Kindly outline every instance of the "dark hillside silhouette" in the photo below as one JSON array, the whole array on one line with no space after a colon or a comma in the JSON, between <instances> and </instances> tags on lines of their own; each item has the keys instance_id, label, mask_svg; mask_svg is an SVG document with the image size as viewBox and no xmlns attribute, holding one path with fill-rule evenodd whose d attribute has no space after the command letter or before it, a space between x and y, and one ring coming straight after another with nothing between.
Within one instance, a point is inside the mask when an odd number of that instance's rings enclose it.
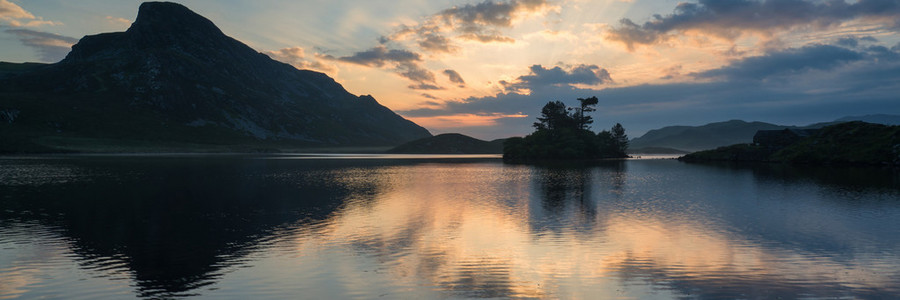
<instances>
[{"instance_id":1,"label":"dark hillside silhouette","mask_svg":"<svg viewBox=\"0 0 900 300\"><path fill-rule=\"evenodd\" d=\"M212 22L179 4L162 2L148 2L141 5L136 20L127 31L86 36L79 41L65 59L56 64L0 64L0 110L16 116L0 122L1 152L90 151L149 151L163 147L184 151L276 149L295 146L394 146L408 141L431 136L427 130L399 116L369 96L354 96L325 74L296 68L277 61L224 34Z\"/></svg>"}]
</instances>

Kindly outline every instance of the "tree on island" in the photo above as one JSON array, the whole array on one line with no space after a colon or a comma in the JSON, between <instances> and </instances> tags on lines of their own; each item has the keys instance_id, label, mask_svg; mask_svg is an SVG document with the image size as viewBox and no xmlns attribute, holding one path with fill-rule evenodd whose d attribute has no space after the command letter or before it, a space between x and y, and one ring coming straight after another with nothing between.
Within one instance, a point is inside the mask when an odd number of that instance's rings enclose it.
<instances>
[{"instance_id":1,"label":"tree on island","mask_svg":"<svg viewBox=\"0 0 900 300\"><path fill-rule=\"evenodd\" d=\"M568 108L562 101L550 101L541 109L541 114L533 125L535 132L523 138L511 138L506 140L504 144L504 159L512 161L561 160L601 159L606 158L622 158L627 157L626 151L628 146L628 142L624 127L618 123L609 131L604 130L596 134L589 129L594 120L587 114L596 110L595 106L600 102L597 97L576 99L580 102L578 107Z\"/></svg>"},{"instance_id":2,"label":"tree on island","mask_svg":"<svg viewBox=\"0 0 900 300\"><path fill-rule=\"evenodd\" d=\"M577 121L578 128L586 130L590 129L589 125L593 123L592 118L585 113L596 111L595 105L599 104L599 99L595 96L588 98L580 98L576 99L580 102L580 108L570 108L577 111L573 114L573 118Z\"/></svg>"}]
</instances>

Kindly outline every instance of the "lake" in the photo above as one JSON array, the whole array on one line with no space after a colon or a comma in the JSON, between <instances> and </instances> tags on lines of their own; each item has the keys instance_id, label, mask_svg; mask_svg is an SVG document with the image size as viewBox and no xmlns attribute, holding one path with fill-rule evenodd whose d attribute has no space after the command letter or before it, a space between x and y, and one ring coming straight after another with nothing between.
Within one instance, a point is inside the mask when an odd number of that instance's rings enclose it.
<instances>
[{"instance_id":1,"label":"lake","mask_svg":"<svg viewBox=\"0 0 900 300\"><path fill-rule=\"evenodd\" d=\"M152 298L448 299L467 298L694 299L900 298L900 175L897 170L878 168L826 167L792 167L780 165L704 165L652 159L541 166L504 164L494 157L346 155L143 155L91 156L0 157L0 298L42 298L91 299Z\"/></svg>"}]
</instances>

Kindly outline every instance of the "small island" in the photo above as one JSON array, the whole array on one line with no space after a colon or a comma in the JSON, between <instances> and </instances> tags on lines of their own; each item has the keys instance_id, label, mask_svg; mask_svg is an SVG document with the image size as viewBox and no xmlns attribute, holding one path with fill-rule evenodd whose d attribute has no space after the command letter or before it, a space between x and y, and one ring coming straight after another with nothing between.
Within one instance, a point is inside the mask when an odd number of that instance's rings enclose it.
<instances>
[{"instance_id":1,"label":"small island","mask_svg":"<svg viewBox=\"0 0 900 300\"><path fill-rule=\"evenodd\" d=\"M609 131L605 130L595 133L589 129L594 120L587 114L596 110L595 106L600 102L597 97L576 99L580 102L578 107L567 107L562 101L550 101L541 109L541 115L534 124L535 132L524 137L515 137L507 139L504 143L503 159L508 162L527 162L565 160L589 160L627 158L628 139L623 126L617 123Z\"/></svg>"}]
</instances>

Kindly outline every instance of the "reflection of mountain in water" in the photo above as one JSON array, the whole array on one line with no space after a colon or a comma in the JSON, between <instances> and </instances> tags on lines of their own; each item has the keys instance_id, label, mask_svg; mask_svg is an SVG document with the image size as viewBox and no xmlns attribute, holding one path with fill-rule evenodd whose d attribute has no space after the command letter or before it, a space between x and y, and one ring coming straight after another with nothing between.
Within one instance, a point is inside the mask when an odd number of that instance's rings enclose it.
<instances>
[{"instance_id":1,"label":"reflection of mountain in water","mask_svg":"<svg viewBox=\"0 0 900 300\"><path fill-rule=\"evenodd\" d=\"M316 299L367 297L404 298L488 297L493 298L761 298L842 297L889 298L900 291L896 281L900 259L892 250L900 248L898 192L888 180L855 189L820 182L817 176L795 171L684 164L676 161L628 161L585 167L508 166L498 162L424 163L353 161L238 160L220 164L217 160L173 161L145 159L129 162L96 160L89 163L43 161L36 174L55 174L52 178L73 178L66 184L19 175L14 183L7 183L0 168L0 193L24 196L20 199L3 199L2 220L35 220L53 226L73 242L77 256L88 265L123 261L145 296L164 297L196 293L213 298L249 298L261 292L279 296L300 294ZM837 167L821 177L830 178L842 173L858 176ZM91 199L93 193L113 195L113 200ZM250 268L231 272L226 268L244 263ZM223 290L197 289L212 282ZM84 187L78 178L88 178L95 187ZM37 199L46 190L56 199ZM142 183L135 192L123 187ZM288 255L268 255L286 248ZM127 174L114 179L106 174Z\"/></svg>"},{"instance_id":2,"label":"reflection of mountain in water","mask_svg":"<svg viewBox=\"0 0 900 300\"><path fill-rule=\"evenodd\" d=\"M224 268L240 263L242 257L277 238L272 232L287 226L298 227L324 220L351 192L334 181L329 170L307 170L287 169L278 164L260 160L254 161L166 159L153 160L97 159L89 163L60 161L51 165L18 165L17 170L27 175L30 169L58 179L60 174L77 173L70 179L86 181L79 183L0 186L0 191L13 197L2 199L0 218L6 222L25 222L34 220L52 228L71 242L70 246L87 269L102 269L122 264L130 271L142 297L168 297L188 295L197 288L212 283L221 276ZM371 186L360 184L353 188L362 193Z\"/></svg>"}]
</instances>

